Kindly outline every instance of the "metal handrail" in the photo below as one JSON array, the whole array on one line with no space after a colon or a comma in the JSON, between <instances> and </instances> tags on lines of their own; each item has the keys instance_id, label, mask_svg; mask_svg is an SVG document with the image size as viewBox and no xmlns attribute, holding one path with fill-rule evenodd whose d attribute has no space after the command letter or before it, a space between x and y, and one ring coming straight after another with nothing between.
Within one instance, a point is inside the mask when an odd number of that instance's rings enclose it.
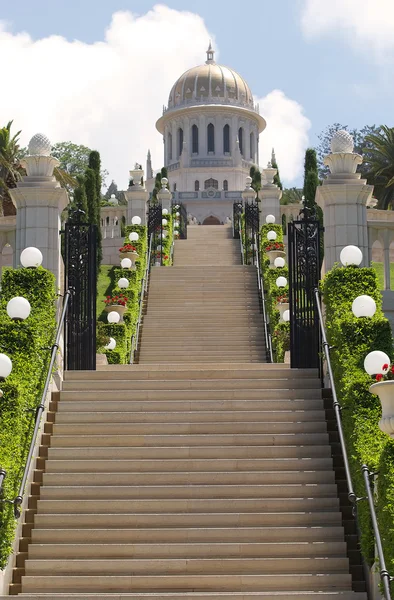
<instances>
[{"instance_id":1,"label":"metal handrail","mask_svg":"<svg viewBox=\"0 0 394 600\"><path fill-rule=\"evenodd\" d=\"M389 574L386 568L379 530L370 485L370 473L367 466L363 465L361 468L364 478L367 493L367 497L357 497L353 486L347 452L345 439L343 431L341 413L341 406L338 400L330 357L330 346L327 340L324 324L320 299L319 291L316 287L314 293L319 319L322 341L322 345L327 365L333 399L333 404L343 458L348 491L348 499L353 505L353 514L357 519L357 503L361 500L367 499L371 514L371 518L380 565L380 576L384 590L386 600L391 600L390 587L390 583L393 579Z\"/></svg>"},{"instance_id":2,"label":"metal handrail","mask_svg":"<svg viewBox=\"0 0 394 600\"><path fill-rule=\"evenodd\" d=\"M266 344L269 356L269 361L273 364L273 355L272 338L270 329L270 325L269 316L267 312L266 307L264 292L264 281L260 262L259 239L259 235L255 233L254 242L257 248L256 253L256 262L258 281L259 295L260 295L263 318L264 329Z\"/></svg>"},{"instance_id":3,"label":"metal handrail","mask_svg":"<svg viewBox=\"0 0 394 600\"><path fill-rule=\"evenodd\" d=\"M243 233L241 227L241 218L239 218L239 220L240 244L241 255L242 265L246 264L245 263L245 255L242 236Z\"/></svg>"},{"instance_id":4,"label":"metal handrail","mask_svg":"<svg viewBox=\"0 0 394 600\"><path fill-rule=\"evenodd\" d=\"M375 509L371 485L371 478L374 474L369 471L368 467L364 464L361 469L364 479L368 502L371 515L372 526L374 531L376 548L378 556L380 569L380 576L384 592L385 600L391 600L390 584L394 579L389 573L386 566L380 533Z\"/></svg>"},{"instance_id":5,"label":"metal handrail","mask_svg":"<svg viewBox=\"0 0 394 600\"><path fill-rule=\"evenodd\" d=\"M136 330L133 336L132 334L129 364L134 364L135 354L138 348L139 339L140 335L140 329L142 321L142 315L144 298L146 293L149 279L150 268L152 247L153 241L153 234L151 234L148 247L146 253L146 266L144 276L141 282L141 290L139 296L139 314L136 326Z\"/></svg>"},{"instance_id":6,"label":"metal handrail","mask_svg":"<svg viewBox=\"0 0 394 600\"><path fill-rule=\"evenodd\" d=\"M35 420L35 425L27 459L26 462L23 475L18 494L13 501L15 518L19 518L21 514L20 506L22 505L24 492L32 460L42 416L45 409L45 403L51 379L57 352L59 348L61 334L64 323L71 294L70 290L67 290L64 296L62 312L58 325L54 344L52 345L51 352L51 356L46 379L40 403L36 409Z\"/></svg>"}]
</instances>

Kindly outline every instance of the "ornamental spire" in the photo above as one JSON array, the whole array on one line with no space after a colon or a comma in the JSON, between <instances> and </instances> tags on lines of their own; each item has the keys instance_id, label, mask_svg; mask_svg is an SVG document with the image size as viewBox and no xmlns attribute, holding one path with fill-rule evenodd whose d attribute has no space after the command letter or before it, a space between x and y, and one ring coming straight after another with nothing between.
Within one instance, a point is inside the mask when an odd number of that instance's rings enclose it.
<instances>
[{"instance_id":1,"label":"ornamental spire","mask_svg":"<svg viewBox=\"0 0 394 600\"><path fill-rule=\"evenodd\" d=\"M214 60L214 56L215 52L212 48L211 40L210 39L208 50L206 51L207 57L206 64L211 64L215 62Z\"/></svg>"}]
</instances>

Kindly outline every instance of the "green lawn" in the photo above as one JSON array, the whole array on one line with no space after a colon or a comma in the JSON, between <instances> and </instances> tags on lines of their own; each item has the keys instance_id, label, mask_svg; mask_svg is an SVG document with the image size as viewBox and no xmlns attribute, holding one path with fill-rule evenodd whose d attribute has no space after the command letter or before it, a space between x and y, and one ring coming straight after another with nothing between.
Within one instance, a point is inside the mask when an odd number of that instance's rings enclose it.
<instances>
[{"instance_id":1,"label":"green lawn","mask_svg":"<svg viewBox=\"0 0 394 600\"><path fill-rule=\"evenodd\" d=\"M97 300L96 304L97 316L97 320L100 320L106 322L105 311L104 313L105 303L105 299L107 295L110 295L111 289L113 289L115 283L114 278L114 270L116 267L112 265L101 265L98 279L97 290Z\"/></svg>"},{"instance_id":2,"label":"green lawn","mask_svg":"<svg viewBox=\"0 0 394 600\"><path fill-rule=\"evenodd\" d=\"M384 268L383 263L379 262L372 262L371 265L376 271L378 276L378 279L379 289L382 290L384 289ZM394 288L394 263L390 263L390 286L393 291Z\"/></svg>"}]
</instances>

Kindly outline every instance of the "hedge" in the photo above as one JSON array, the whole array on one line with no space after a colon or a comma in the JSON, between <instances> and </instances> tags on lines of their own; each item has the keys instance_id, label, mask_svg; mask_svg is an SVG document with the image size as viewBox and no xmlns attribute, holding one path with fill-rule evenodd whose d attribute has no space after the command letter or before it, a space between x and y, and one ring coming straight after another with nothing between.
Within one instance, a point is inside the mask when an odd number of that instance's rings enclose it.
<instances>
[{"instance_id":1,"label":"hedge","mask_svg":"<svg viewBox=\"0 0 394 600\"><path fill-rule=\"evenodd\" d=\"M260 261L264 282L266 306L269 319L272 336L272 343L274 354L275 362L284 362L285 351L289 350L290 338L290 322L280 322L280 314L276 307L278 297L282 295L289 297L289 287L280 288L276 285L276 281L279 276L284 276L288 281L288 266L272 269L269 266L270 262L266 250L267 245L271 243L267 237L268 231L275 231L277 235L276 242L283 242L283 230L281 225L275 224L266 224L261 227L260 234Z\"/></svg>"},{"instance_id":2,"label":"hedge","mask_svg":"<svg viewBox=\"0 0 394 600\"><path fill-rule=\"evenodd\" d=\"M56 287L54 275L41 267L34 269L3 269L0 305L0 351L8 355L14 364L11 374L0 384L4 394L0 401L0 467L4 468L7 474L3 486L3 498L12 500L17 496L33 430L35 409L40 402L49 364L51 347L54 341L56 328ZM5 568L12 546L15 529L15 522L12 505L0 502L0 568ZM24 322L13 322L6 313L7 302L14 296L24 296L31 303L31 314Z\"/></svg>"},{"instance_id":3,"label":"hedge","mask_svg":"<svg viewBox=\"0 0 394 600\"><path fill-rule=\"evenodd\" d=\"M363 364L366 355L373 350L381 350L393 357L393 343L390 325L382 311L382 298L378 288L377 276L373 268L343 267L336 266L326 274L321 284L326 311L326 326L329 343L334 347L331 354L335 382L339 399L343 407L342 418L354 487L358 497L365 496L364 482L360 468L364 463L373 471L379 470L377 515L383 537L384 551L389 571L394 572L394 442L378 428L378 424L381 414L381 407L378 397L370 393L368 389L372 382L371 377L364 371ZM371 565L374 561L374 542L367 502L358 502L358 513L361 532L361 547L363 555ZM362 293L374 298L377 308L373 318L355 318L351 309L353 300Z\"/></svg>"}]
</instances>

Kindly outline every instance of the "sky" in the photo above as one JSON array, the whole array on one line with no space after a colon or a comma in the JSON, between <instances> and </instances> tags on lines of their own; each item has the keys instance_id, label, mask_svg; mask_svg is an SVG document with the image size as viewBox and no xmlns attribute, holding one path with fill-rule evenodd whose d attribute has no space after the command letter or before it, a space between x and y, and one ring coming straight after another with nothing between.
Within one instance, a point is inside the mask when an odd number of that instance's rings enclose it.
<instances>
[{"instance_id":1,"label":"sky","mask_svg":"<svg viewBox=\"0 0 394 600\"><path fill-rule=\"evenodd\" d=\"M15 131L22 130L21 141L24 146L37 131L46 134L53 143L70 140L100 150L103 165L109 172L108 185L113 178L121 189L126 187L129 169L137 162L145 164L147 149L151 149L154 170L163 164L163 142L155 127L173 83L185 70L205 61L205 54L210 38L216 51L216 61L235 69L247 80L268 127L260 136L260 164L265 167L274 145L282 180L287 187L302 185L304 150L318 143L318 134L327 126L336 122L356 128L374 124L394 126L394 0L250 0L246 3L229 0L171 0L161 3L143 0L0 0L0 53L2 65L2 92L0 96L0 125L14 119Z\"/></svg>"}]
</instances>

